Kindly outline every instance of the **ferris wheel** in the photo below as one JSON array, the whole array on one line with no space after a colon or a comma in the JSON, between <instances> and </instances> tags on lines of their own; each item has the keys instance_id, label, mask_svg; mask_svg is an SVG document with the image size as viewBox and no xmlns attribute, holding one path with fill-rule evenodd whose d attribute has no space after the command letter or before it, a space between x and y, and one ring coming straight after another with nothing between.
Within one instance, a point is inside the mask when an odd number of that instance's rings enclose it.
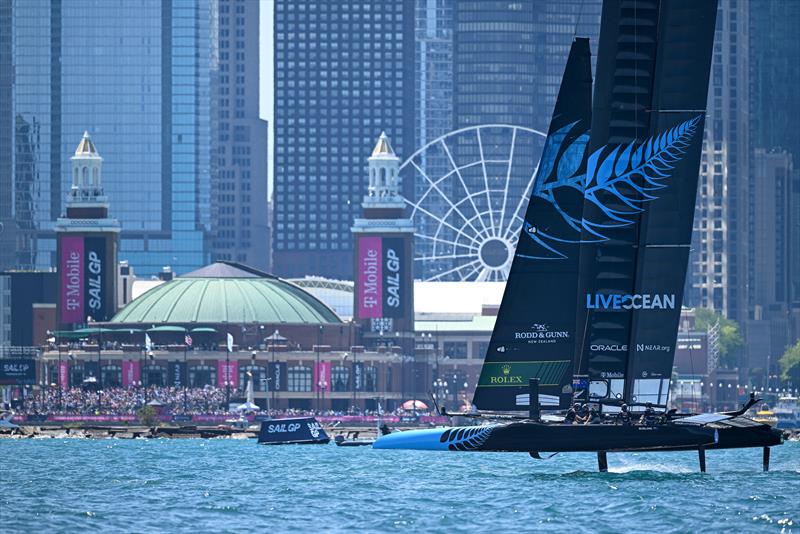
<instances>
[{"instance_id":1,"label":"ferris wheel","mask_svg":"<svg viewBox=\"0 0 800 534\"><path fill-rule=\"evenodd\" d=\"M546 135L538 130L520 126L500 124L489 124L468 127L448 133L423 146L402 163L400 170L405 179L411 179L414 186L414 201L407 200L415 226L415 277L431 281L503 281L507 279Z\"/></svg>"}]
</instances>

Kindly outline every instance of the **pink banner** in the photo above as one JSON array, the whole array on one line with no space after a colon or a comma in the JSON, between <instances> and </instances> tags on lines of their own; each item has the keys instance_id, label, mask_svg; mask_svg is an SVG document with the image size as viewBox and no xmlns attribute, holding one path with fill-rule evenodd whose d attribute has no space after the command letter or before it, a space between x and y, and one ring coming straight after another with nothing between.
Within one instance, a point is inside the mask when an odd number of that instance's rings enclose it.
<instances>
[{"instance_id":1,"label":"pink banner","mask_svg":"<svg viewBox=\"0 0 800 534\"><path fill-rule=\"evenodd\" d=\"M136 385L141 381L141 372L140 361L136 360L123 360L122 365L122 387L130 387Z\"/></svg>"},{"instance_id":2,"label":"pink banner","mask_svg":"<svg viewBox=\"0 0 800 534\"><path fill-rule=\"evenodd\" d=\"M314 365L314 382L312 385L312 390L315 391L322 390L327 391L331 391L331 362L322 362Z\"/></svg>"},{"instance_id":3,"label":"pink banner","mask_svg":"<svg viewBox=\"0 0 800 534\"><path fill-rule=\"evenodd\" d=\"M357 297L358 301L357 308L358 318L379 318L383 316L382 303L382 242L380 237L370 236L359 237L358 243L357 286Z\"/></svg>"},{"instance_id":4,"label":"pink banner","mask_svg":"<svg viewBox=\"0 0 800 534\"><path fill-rule=\"evenodd\" d=\"M59 265L61 290L60 301L60 320L62 324L70 324L81 323L85 322L84 297L84 291L85 287L83 266L84 262L84 239L79 236L63 236L61 240L61 255Z\"/></svg>"},{"instance_id":5,"label":"pink banner","mask_svg":"<svg viewBox=\"0 0 800 534\"><path fill-rule=\"evenodd\" d=\"M231 382L231 388L236 389L238 388L238 361L234 360L229 361L226 367L226 360L218 360L217 385L221 388L225 388L225 382L227 381ZM227 366L227 372L225 371Z\"/></svg>"},{"instance_id":6,"label":"pink banner","mask_svg":"<svg viewBox=\"0 0 800 534\"><path fill-rule=\"evenodd\" d=\"M62 390L66 390L69 389L69 361L64 360L60 362L59 371L59 384Z\"/></svg>"}]
</instances>

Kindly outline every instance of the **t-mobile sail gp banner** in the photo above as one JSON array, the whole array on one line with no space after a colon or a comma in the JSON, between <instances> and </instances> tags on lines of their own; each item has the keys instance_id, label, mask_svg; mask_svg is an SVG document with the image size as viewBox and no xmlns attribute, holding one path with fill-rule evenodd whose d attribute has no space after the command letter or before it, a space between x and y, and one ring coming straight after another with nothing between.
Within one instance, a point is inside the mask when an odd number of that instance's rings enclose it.
<instances>
[{"instance_id":1,"label":"t-mobile sail gp banner","mask_svg":"<svg viewBox=\"0 0 800 534\"><path fill-rule=\"evenodd\" d=\"M86 238L84 242L85 256L85 271L86 291L85 295L86 313L95 320L103 321L108 319L105 303L107 297L104 293L106 289L105 280L109 275L108 270L112 267L106 264L106 243L104 238Z\"/></svg>"},{"instance_id":2,"label":"t-mobile sail gp banner","mask_svg":"<svg viewBox=\"0 0 800 534\"><path fill-rule=\"evenodd\" d=\"M408 289L405 285L407 264L405 260L404 239L372 236L363 236L358 239L358 255L357 274L358 278L357 301L358 317L363 318L403 318L408 299Z\"/></svg>"},{"instance_id":3,"label":"t-mobile sail gp banner","mask_svg":"<svg viewBox=\"0 0 800 534\"><path fill-rule=\"evenodd\" d=\"M84 291L85 287L84 272L84 244L83 237L77 236L66 236L61 239L61 256L59 265L61 282L60 306L61 310L61 322L65 324L84 323L86 315L84 308Z\"/></svg>"},{"instance_id":4,"label":"t-mobile sail gp banner","mask_svg":"<svg viewBox=\"0 0 800 534\"><path fill-rule=\"evenodd\" d=\"M109 272L112 266L107 265L106 248L106 240L102 237L65 236L61 240L61 255L59 264L61 283L60 303L62 324L85 323L87 316L97 321L109 320L106 302L108 298L106 294L108 287L106 281L113 273Z\"/></svg>"}]
</instances>

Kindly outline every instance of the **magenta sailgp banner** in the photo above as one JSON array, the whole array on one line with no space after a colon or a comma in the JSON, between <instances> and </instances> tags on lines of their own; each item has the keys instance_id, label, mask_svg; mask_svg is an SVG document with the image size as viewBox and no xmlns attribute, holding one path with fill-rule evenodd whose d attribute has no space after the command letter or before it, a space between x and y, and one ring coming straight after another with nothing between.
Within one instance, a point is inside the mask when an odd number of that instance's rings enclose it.
<instances>
[{"instance_id":1,"label":"magenta sailgp banner","mask_svg":"<svg viewBox=\"0 0 800 534\"><path fill-rule=\"evenodd\" d=\"M59 383L62 390L66 390L69 389L69 362L65 360L60 362L59 367Z\"/></svg>"},{"instance_id":2,"label":"magenta sailgp banner","mask_svg":"<svg viewBox=\"0 0 800 534\"><path fill-rule=\"evenodd\" d=\"M66 236L61 239L61 256L59 264L61 283L60 305L61 311L60 319L62 324L70 324L81 323L85 321L84 297L85 284L84 275L84 239L79 236Z\"/></svg>"},{"instance_id":3,"label":"magenta sailgp banner","mask_svg":"<svg viewBox=\"0 0 800 534\"><path fill-rule=\"evenodd\" d=\"M312 386L313 391L331 391L331 362L324 362L324 361L314 365L314 382Z\"/></svg>"},{"instance_id":4,"label":"magenta sailgp banner","mask_svg":"<svg viewBox=\"0 0 800 534\"><path fill-rule=\"evenodd\" d=\"M382 271L381 267L382 257L382 238L373 236L359 237L358 246L358 263L357 267L358 285L358 316L362 318L382 318Z\"/></svg>"},{"instance_id":5,"label":"magenta sailgp banner","mask_svg":"<svg viewBox=\"0 0 800 534\"><path fill-rule=\"evenodd\" d=\"M129 387L141 381L141 373L140 362L137 360L123 360L122 365L122 387Z\"/></svg>"},{"instance_id":6,"label":"magenta sailgp banner","mask_svg":"<svg viewBox=\"0 0 800 534\"><path fill-rule=\"evenodd\" d=\"M225 381L230 382L231 388L235 389L238 388L238 361L233 360L228 362L224 360L218 360L217 385L221 388L225 388Z\"/></svg>"}]
</instances>

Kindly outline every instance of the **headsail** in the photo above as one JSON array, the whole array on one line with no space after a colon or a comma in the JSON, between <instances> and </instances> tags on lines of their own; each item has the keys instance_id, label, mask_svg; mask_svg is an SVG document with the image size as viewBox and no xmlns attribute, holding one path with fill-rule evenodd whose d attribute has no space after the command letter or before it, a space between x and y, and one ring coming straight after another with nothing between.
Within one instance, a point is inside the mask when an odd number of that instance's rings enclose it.
<instances>
[{"instance_id":1,"label":"headsail","mask_svg":"<svg viewBox=\"0 0 800 534\"><path fill-rule=\"evenodd\" d=\"M580 175L585 172L585 149L588 141L591 111L591 62L588 39L576 39L572 45L541 159L499 312L473 401L479 410L510 411L527 409L528 378L539 378L542 404L556 404L563 389L570 384L573 368L575 313L581 214L583 207L583 192Z\"/></svg>"},{"instance_id":2,"label":"headsail","mask_svg":"<svg viewBox=\"0 0 800 534\"><path fill-rule=\"evenodd\" d=\"M674 0L658 2L604 2L583 215L577 330L583 334L576 353L580 372L590 374L590 394L597 398L619 397L627 400L666 405L690 243L716 13L716 0Z\"/></svg>"}]
</instances>

